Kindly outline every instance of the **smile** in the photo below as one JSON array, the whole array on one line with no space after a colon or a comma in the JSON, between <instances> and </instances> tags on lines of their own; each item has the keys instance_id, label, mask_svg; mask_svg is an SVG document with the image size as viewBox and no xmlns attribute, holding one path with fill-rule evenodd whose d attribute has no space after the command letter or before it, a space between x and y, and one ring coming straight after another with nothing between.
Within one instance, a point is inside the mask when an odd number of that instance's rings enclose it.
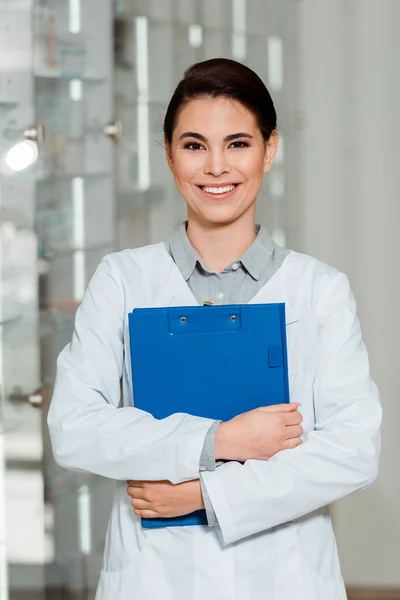
<instances>
[{"instance_id":1,"label":"smile","mask_svg":"<svg viewBox=\"0 0 400 600\"><path fill-rule=\"evenodd\" d=\"M229 185L217 186L198 186L207 196L212 197L224 198L230 195L240 184L227 184Z\"/></svg>"}]
</instances>

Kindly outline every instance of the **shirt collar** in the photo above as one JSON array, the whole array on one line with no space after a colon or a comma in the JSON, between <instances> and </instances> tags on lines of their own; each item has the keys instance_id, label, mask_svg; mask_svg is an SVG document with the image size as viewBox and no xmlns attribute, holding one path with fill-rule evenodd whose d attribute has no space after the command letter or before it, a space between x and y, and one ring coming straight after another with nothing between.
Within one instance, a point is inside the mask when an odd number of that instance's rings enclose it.
<instances>
[{"instance_id":1,"label":"shirt collar","mask_svg":"<svg viewBox=\"0 0 400 600\"><path fill-rule=\"evenodd\" d=\"M259 280L267 265L273 253L275 246L273 239L265 228L257 224L256 228L257 236L254 242L242 256L240 261L254 280Z\"/></svg>"},{"instance_id":2,"label":"shirt collar","mask_svg":"<svg viewBox=\"0 0 400 600\"><path fill-rule=\"evenodd\" d=\"M169 241L170 252L174 261L184 277L185 281L189 280L194 270L199 259L197 253L188 239L186 232L186 223L182 223L176 232Z\"/></svg>"},{"instance_id":3,"label":"shirt collar","mask_svg":"<svg viewBox=\"0 0 400 600\"><path fill-rule=\"evenodd\" d=\"M253 243L237 262L241 262L253 279L259 280L267 265L273 253L275 246L273 239L265 228L256 224L257 237ZM200 258L187 237L186 230L186 223L182 223L179 227L177 231L172 237L169 242L169 249L174 261L177 265L185 280L189 280L195 268L197 263L203 264Z\"/></svg>"}]
</instances>

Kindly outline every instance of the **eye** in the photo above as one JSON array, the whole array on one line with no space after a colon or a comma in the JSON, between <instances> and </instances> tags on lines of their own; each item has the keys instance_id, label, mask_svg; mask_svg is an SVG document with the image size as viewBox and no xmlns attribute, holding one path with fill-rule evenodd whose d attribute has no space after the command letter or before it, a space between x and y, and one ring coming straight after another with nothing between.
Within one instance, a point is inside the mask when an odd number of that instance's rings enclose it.
<instances>
[{"instance_id":1,"label":"eye","mask_svg":"<svg viewBox=\"0 0 400 600\"><path fill-rule=\"evenodd\" d=\"M190 142L186 144L185 144L184 148L194 152L199 151L199 150L204 147L199 143L197 142Z\"/></svg>"},{"instance_id":2,"label":"eye","mask_svg":"<svg viewBox=\"0 0 400 600\"><path fill-rule=\"evenodd\" d=\"M241 140L233 142L230 146L232 148L242 148L249 147L249 143L245 141L239 141Z\"/></svg>"}]
</instances>

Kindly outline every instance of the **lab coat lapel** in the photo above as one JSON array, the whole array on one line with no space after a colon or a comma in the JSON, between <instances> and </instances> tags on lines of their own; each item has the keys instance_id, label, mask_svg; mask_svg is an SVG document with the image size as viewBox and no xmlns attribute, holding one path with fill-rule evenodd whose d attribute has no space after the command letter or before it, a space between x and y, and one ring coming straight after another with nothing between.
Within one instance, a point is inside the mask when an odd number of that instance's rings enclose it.
<instances>
[{"instance_id":1,"label":"lab coat lapel","mask_svg":"<svg viewBox=\"0 0 400 600\"><path fill-rule=\"evenodd\" d=\"M158 264L157 271L154 275L156 281L162 282L158 293L152 303L153 307L174 306L196 306L198 303L176 264L165 250L165 254Z\"/></svg>"},{"instance_id":2,"label":"lab coat lapel","mask_svg":"<svg viewBox=\"0 0 400 600\"><path fill-rule=\"evenodd\" d=\"M249 304L268 303L285 303L286 325L290 325L299 321L299 318L290 299L289 291L285 289L282 280L282 270L285 268L284 263L280 268L262 288L258 292L250 301Z\"/></svg>"}]
</instances>

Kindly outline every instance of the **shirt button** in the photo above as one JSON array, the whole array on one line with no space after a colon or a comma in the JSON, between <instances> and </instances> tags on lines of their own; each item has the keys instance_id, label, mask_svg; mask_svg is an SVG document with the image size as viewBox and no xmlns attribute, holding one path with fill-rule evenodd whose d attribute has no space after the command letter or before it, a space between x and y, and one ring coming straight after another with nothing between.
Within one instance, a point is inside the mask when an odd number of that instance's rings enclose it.
<instances>
[{"instance_id":1,"label":"shirt button","mask_svg":"<svg viewBox=\"0 0 400 600\"><path fill-rule=\"evenodd\" d=\"M232 270L235 271L239 268L239 263L235 262L237 263L233 263L232 266Z\"/></svg>"},{"instance_id":2,"label":"shirt button","mask_svg":"<svg viewBox=\"0 0 400 600\"><path fill-rule=\"evenodd\" d=\"M222 300L224 298L224 294L221 292L217 294L217 298L218 300Z\"/></svg>"}]
</instances>

